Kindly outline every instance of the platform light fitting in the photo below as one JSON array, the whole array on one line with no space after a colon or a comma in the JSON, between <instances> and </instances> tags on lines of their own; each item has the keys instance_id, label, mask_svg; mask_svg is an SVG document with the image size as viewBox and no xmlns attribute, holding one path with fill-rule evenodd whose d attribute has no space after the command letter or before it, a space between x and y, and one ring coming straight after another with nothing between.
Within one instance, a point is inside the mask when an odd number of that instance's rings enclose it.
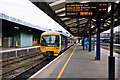
<instances>
[{"instance_id":1,"label":"platform light fitting","mask_svg":"<svg viewBox=\"0 0 120 80\"><path fill-rule=\"evenodd\" d=\"M66 20L71 18L64 18L61 20Z\"/></svg>"},{"instance_id":2,"label":"platform light fitting","mask_svg":"<svg viewBox=\"0 0 120 80\"><path fill-rule=\"evenodd\" d=\"M65 16L65 13L61 14L58 16Z\"/></svg>"},{"instance_id":3,"label":"platform light fitting","mask_svg":"<svg viewBox=\"0 0 120 80\"><path fill-rule=\"evenodd\" d=\"M102 29L103 29L103 27L99 27Z\"/></svg>"},{"instance_id":4,"label":"platform light fitting","mask_svg":"<svg viewBox=\"0 0 120 80\"><path fill-rule=\"evenodd\" d=\"M109 24L111 21L108 21Z\"/></svg>"},{"instance_id":5,"label":"platform light fitting","mask_svg":"<svg viewBox=\"0 0 120 80\"><path fill-rule=\"evenodd\" d=\"M89 1L81 1L81 3L87 3L91 1Z\"/></svg>"},{"instance_id":6,"label":"platform light fitting","mask_svg":"<svg viewBox=\"0 0 120 80\"><path fill-rule=\"evenodd\" d=\"M95 21L97 20L93 19L91 20Z\"/></svg>"},{"instance_id":7,"label":"platform light fitting","mask_svg":"<svg viewBox=\"0 0 120 80\"><path fill-rule=\"evenodd\" d=\"M81 18L78 20L82 20L86 18Z\"/></svg>"},{"instance_id":8,"label":"platform light fitting","mask_svg":"<svg viewBox=\"0 0 120 80\"><path fill-rule=\"evenodd\" d=\"M111 10L111 4L108 8L108 14Z\"/></svg>"},{"instance_id":9,"label":"platform light fitting","mask_svg":"<svg viewBox=\"0 0 120 80\"><path fill-rule=\"evenodd\" d=\"M119 3L120 1L118 0L114 3Z\"/></svg>"},{"instance_id":10,"label":"platform light fitting","mask_svg":"<svg viewBox=\"0 0 120 80\"><path fill-rule=\"evenodd\" d=\"M27 30L31 32L33 30Z\"/></svg>"},{"instance_id":11,"label":"platform light fitting","mask_svg":"<svg viewBox=\"0 0 120 80\"><path fill-rule=\"evenodd\" d=\"M57 10L54 12L58 13L65 10L65 8L63 8L61 9Z\"/></svg>"},{"instance_id":12,"label":"platform light fitting","mask_svg":"<svg viewBox=\"0 0 120 80\"><path fill-rule=\"evenodd\" d=\"M95 26L94 25L90 28L94 28Z\"/></svg>"},{"instance_id":13,"label":"platform light fitting","mask_svg":"<svg viewBox=\"0 0 120 80\"><path fill-rule=\"evenodd\" d=\"M108 22L107 25L110 25Z\"/></svg>"},{"instance_id":14,"label":"platform light fitting","mask_svg":"<svg viewBox=\"0 0 120 80\"><path fill-rule=\"evenodd\" d=\"M18 29L20 28L15 26L15 27L13 28Z\"/></svg>"},{"instance_id":15,"label":"platform light fitting","mask_svg":"<svg viewBox=\"0 0 120 80\"><path fill-rule=\"evenodd\" d=\"M62 3L66 1L64 0L59 0L54 2L48 5L52 6L51 7Z\"/></svg>"},{"instance_id":16,"label":"platform light fitting","mask_svg":"<svg viewBox=\"0 0 120 80\"><path fill-rule=\"evenodd\" d=\"M118 21L118 19L115 19L115 21Z\"/></svg>"},{"instance_id":17,"label":"platform light fitting","mask_svg":"<svg viewBox=\"0 0 120 80\"><path fill-rule=\"evenodd\" d=\"M105 27L108 27L106 26L108 25L104 24Z\"/></svg>"}]
</instances>

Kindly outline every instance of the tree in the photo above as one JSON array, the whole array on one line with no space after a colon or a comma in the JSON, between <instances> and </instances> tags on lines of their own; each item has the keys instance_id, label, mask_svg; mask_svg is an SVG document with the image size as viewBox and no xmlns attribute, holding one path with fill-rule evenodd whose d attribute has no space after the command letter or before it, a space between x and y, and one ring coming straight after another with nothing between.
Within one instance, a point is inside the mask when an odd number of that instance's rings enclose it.
<instances>
[{"instance_id":1,"label":"tree","mask_svg":"<svg viewBox=\"0 0 120 80\"><path fill-rule=\"evenodd\" d=\"M50 31L52 31L52 29L47 29Z\"/></svg>"}]
</instances>

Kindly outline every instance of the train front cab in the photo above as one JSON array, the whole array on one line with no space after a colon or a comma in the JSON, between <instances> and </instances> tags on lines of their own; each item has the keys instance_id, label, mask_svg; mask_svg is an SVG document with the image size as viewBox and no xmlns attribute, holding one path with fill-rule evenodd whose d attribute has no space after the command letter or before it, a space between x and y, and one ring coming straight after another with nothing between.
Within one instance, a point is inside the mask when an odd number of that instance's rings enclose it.
<instances>
[{"instance_id":1,"label":"train front cab","mask_svg":"<svg viewBox=\"0 0 120 80\"><path fill-rule=\"evenodd\" d=\"M40 40L41 46L40 47L42 54L46 57L53 57L58 56L59 52L60 54L61 48L61 35L59 34L54 34L50 33L52 34L45 34L41 35L41 42ZM51 39L51 40L50 41L50 39Z\"/></svg>"}]
</instances>

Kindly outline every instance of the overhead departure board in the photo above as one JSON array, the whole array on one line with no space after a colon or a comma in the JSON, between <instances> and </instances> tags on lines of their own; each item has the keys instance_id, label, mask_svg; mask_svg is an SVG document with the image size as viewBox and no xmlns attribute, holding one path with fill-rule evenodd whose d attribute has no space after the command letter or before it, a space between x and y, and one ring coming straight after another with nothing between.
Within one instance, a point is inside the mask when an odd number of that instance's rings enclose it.
<instances>
[{"instance_id":1,"label":"overhead departure board","mask_svg":"<svg viewBox=\"0 0 120 80\"><path fill-rule=\"evenodd\" d=\"M103 2L105 3L101 2L94 3L90 2L92 3L66 3L65 7L66 17L72 16L73 17L87 16L107 16L108 12L108 3Z\"/></svg>"}]
</instances>

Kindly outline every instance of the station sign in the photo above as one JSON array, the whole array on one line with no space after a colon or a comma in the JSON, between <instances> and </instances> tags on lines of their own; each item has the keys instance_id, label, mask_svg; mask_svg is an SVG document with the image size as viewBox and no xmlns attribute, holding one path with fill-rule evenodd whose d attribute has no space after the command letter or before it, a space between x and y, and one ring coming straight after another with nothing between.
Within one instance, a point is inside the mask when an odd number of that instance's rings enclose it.
<instances>
[{"instance_id":1,"label":"station sign","mask_svg":"<svg viewBox=\"0 0 120 80\"><path fill-rule=\"evenodd\" d=\"M95 2L92 2L88 3L66 3L65 7L65 11L66 17L79 17L84 16L85 17L86 16L90 17L91 16L107 16L108 14L108 3L106 2L99 2L93 3Z\"/></svg>"}]
</instances>

